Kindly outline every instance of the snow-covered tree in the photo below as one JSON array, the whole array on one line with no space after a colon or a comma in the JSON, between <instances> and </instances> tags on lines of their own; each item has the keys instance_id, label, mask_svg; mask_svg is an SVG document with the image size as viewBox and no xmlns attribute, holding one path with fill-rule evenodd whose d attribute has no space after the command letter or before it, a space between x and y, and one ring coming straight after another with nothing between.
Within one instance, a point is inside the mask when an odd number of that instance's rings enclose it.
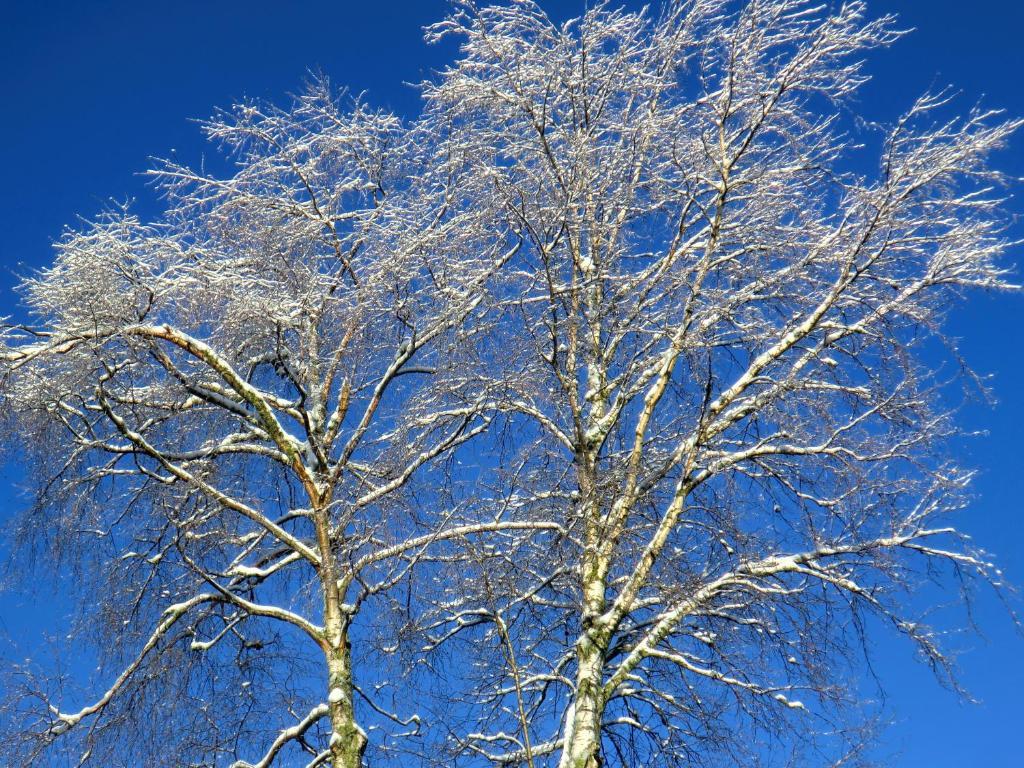
<instances>
[{"instance_id":1,"label":"snow-covered tree","mask_svg":"<svg viewBox=\"0 0 1024 768\"><path fill-rule=\"evenodd\" d=\"M427 120L456 127L504 213L496 226L525 243L498 280L495 331L506 354L494 383L504 387L499 408L513 426L495 495L523 515L549 517L567 530L559 545L525 539L507 551L481 551L477 570L440 600L429 628L434 645L490 634L492 652L478 659L478 720L454 739L456 753L485 757L485 762L587 768L608 765L756 764L780 759L757 734L820 750L853 749L860 741L840 707L857 693L840 664L875 615L911 640L942 677L951 671L939 640L915 615L905 592L922 570L999 581L989 561L959 536L945 518L963 505L969 476L944 450L954 432L942 365L956 346L942 335L942 317L964 290L1007 288L999 176L986 160L1020 124L980 110L958 119L944 94L924 96L889 129L859 126L849 113L868 52L898 39L892 18L869 19L863 2L821 7L797 0L667 2L658 16L599 6L559 27L527 0L479 10L470 4L431 32L461 38L461 59L426 89Z\"/></svg>"},{"instance_id":2,"label":"snow-covered tree","mask_svg":"<svg viewBox=\"0 0 1024 768\"><path fill-rule=\"evenodd\" d=\"M59 242L56 263L21 286L32 321L7 328L2 392L9 425L20 437L37 503L22 522L21 538L60 572L56 579L89 605L81 630L105 644L104 660L123 664L106 691L83 706L33 683L27 668L14 677L21 693L8 712L20 758L33 766L53 741L96 764L113 765L128 733L135 751L149 744L146 765L221 764L269 766L292 742L313 753L312 764L359 766L367 738L354 716L353 627L364 604L396 585L429 547L503 524L460 526L459 510L444 507L443 476L416 491L416 477L486 428L488 417L465 369L485 324L475 317L489 279L508 256L487 232L486 210L452 207L453 190L472 191L472 180L460 181L460 150L434 136L429 144L389 115L338 102L325 83L316 83L286 111L248 103L211 119L204 128L238 163L224 179L168 163L153 172L170 199L165 219L148 226L127 212L114 212ZM320 700L304 703L303 679L317 674L308 651L321 650ZM374 713L388 714L371 690L365 693ZM391 715L406 730L417 723Z\"/></svg>"},{"instance_id":3,"label":"snow-covered tree","mask_svg":"<svg viewBox=\"0 0 1024 768\"><path fill-rule=\"evenodd\" d=\"M5 328L0 394L35 503L20 521L21 556L34 556L84 608L63 646L93 640L107 685L87 701L29 663L13 669L6 705L8 762L225 766L330 765L609 766L784 763L805 751L821 765L852 758L863 740L852 712L862 637L884 624L910 640L943 680L956 684L942 639L918 615L927 601L908 597L924 574L947 586L1000 581L988 558L959 536L947 518L966 504L970 473L953 462L949 361L965 371L942 320L964 291L1008 288L1002 177L988 162L1020 123L980 109L958 118L947 95L925 95L889 128L857 121L851 108L869 51L899 39L893 18L870 19L861 1L833 7L796 0L670 0L654 11L628 12L603 3L558 26L531 0L486 7L463 1L427 38L459 37L460 58L423 87L423 114L405 123L315 84L286 110L245 103L206 122L205 129L236 164L225 174L164 163L152 175L168 199L166 214L150 225L121 210L65 237L52 266L22 284L29 319Z\"/></svg>"}]
</instances>

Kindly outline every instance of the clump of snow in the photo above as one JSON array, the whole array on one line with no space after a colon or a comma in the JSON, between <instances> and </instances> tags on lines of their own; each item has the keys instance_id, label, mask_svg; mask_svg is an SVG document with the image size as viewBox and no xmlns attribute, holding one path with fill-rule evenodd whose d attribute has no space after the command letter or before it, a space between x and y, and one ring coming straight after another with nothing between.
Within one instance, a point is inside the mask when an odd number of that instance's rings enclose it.
<instances>
[{"instance_id":1,"label":"clump of snow","mask_svg":"<svg viewBox=\"0 0 1024 768\"><path fill-rule=\"evenodd\" d=\"M806 708L802 702L788 699L783 694L775 694L773 698L789 708L805 710Z\"/></svg>"},{"instance_id":2,"label":"clump of snow","mask_svg":"<svg viewBox=\"0 0 1024 768\"><path fill-rule=\"evenodd\" d=\"M335 704L341 702L344 697L344 693L340 687L335 687L330 690L328 698L329 703Z\"/></svg>"},{"instance_id":3,"label":"clump of snow","mask_svg":"<svg viewBox=\"0 0 1024 768\"><path fill-rule=\"evenodd\" d=\"M693 637L702 642L708 645L713 645L717 638L716 633L704 631L705 630L699 630L693 633Z\"/></svg>"}]
</instances>

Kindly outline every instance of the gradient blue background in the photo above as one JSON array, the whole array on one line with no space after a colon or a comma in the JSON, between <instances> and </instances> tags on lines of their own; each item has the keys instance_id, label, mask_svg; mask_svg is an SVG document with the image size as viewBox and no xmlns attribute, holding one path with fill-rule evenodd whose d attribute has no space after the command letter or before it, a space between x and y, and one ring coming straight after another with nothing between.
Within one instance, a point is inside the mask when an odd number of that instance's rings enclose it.
<instances>
[{"instance_id":1,"label":"gradient blue background","mask_svg":"<svg viewBox=\"0 0 1024 768\"><path fill-rule=\"evenodd\" d=\"M243 96L284 101L312 68L322 70L334 81L404 115L415 115L419 97L406 83L420 81L455 55L452 44L428 47L421 40L421 27L441 17L447 5L441 0L365 3L220 0L216 2L0 2L0 316L17 312L11 288L18 275L49 262L51 244L77 216L93 216L112 200L137 199L135 209L145 217L160 210L141 173L150 155L167 156L174 149L178 158L195 163L207 149L190 118L201 118ZM1024 720L1024 643L996 599L982 595L976 614L984 636L968 641L973 650L960 659L965 684L982 703L970 706L938 687L907 646L882 636L875 645L876 670L886 682L887 709L894 719L877 751L894 767L1024 766L1019 729ZM873 0L871 13L899 12L903 26L916 30L892 49L871 57L873 80L861 93L859 110L871 119L891 120L926 88L950 84L963 91L963 109L978 101L1024 116L1024 5L1010 0ZM960 523L984 547L995 552L1009 579L1024 585L1024 533L1019 500L1024 497L1024 394L1021 383L1024 366L1024 294L974 297L952 316L950 326L975 370L991 375L997 406L971 405L962 412L962 424L989 434L963 444L967 463L980 469L977 502ZM44 585L34 591L0 593L0 642L24 657L39 651L44 627L56 630L66 610L57 592ZM11 489L17 470L7 467L0 482L0 527L18 503ZM1017 177L1024 176L1024 133L998 163ZM577 14L583 3L549 0L543 4L556 19ZM1024 279L1024 248L1013 254L1018 280ZM1021 200L1010 201L1012 211L1024 212Z\"/></svg>"}]
</instances>

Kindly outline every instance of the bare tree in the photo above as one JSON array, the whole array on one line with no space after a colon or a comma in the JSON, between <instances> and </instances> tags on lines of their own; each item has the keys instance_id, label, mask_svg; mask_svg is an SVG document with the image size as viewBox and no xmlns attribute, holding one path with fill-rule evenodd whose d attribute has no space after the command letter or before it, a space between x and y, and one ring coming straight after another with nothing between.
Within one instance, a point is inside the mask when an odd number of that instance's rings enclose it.
<instances>
[{"instance_id":1,"label":"bare tree","mask_svg":"<svg viewBox=\"0 0 1024 768\"><path fill-rule=\"evenodd\" d=\"M237 756L236 768L270 766L287 747L310 751L311 765L360 766L367 739L354 714L353 624L364 603L399 583L426 549L451 539L522 524L461 525L458 509L441 509L443 476L416 492L416 477L482 431L489 421L460 359L485 327L473 317L490 276L511 255L481 236L483 210L457 209L450 204L461 162L456 149L443 143L427 144L394 118L354 102L346 108L318 81L287 110L244 104L205 123L206 133L238 161L225 179L168 163L153 172L170 199L165 220L147 226L127 212L112 213L60 242L55 264L22 285L33 323L9 326L5 336L3 393L11 427L23 436L37 501L20 534L57 570L88 558L76 571L80 595L93 603L83 632L97 634L123 665L105 693L81 707L54 698L24 672L10 713L19 759L33 765L57 738L84 763L115 764L129 733L133 751L150 742L147 765L217 764ZM371 715L415 731L417 717L388 712L371 691L364 693Z\"/></svg>"},{"instance_id":2,"label":"bare tree","mask_svg":"<svg viewBox=\"0 0 1024 768\"><path fill-rule=\"evenodd\" d=\"M940 676L950 681L950 663L934 633L915 617L905 594L922 571L999 581L990 563L944 520L964 504L969 475L943 449L954 432L942 359L960 361L940 328L946 308L963 290L1010 288L998 259L1008 248L998 186L1005 180L985 162L1020 124L984 110L952 117L946 94L926 95L888 130L856 125L847 108L863 82L862 55L899 38L892 17L869 20L860 1L832 9L795 0L669 2L657 16L598 7L559 27L529 0L484 10L467 3L431 34L460 36L462 58L426 89L428 121L455 126L504 212L499 226L525 244L501 275L495 330L508 353L497 370L498 406L510 426L493 495L520 516L549 516L565 525L566 538L539 547L524 539L501 550L480 550L475 571L434 599L431 648L466 640L477 650L477 719L452 738L454 752L494 764L594 768L601 765L760 763L768 752L758 732L841 757L860 743L839 706L856 695L837 665L856 649L870 613L911 639Z\"/></svg>"},{"instance_id":3,"label":"bare tree","mask_svg":"<svg viewBox=\"0 0 1024 768\"><path fill-rule=\"evenodd\" d=\"M164 163L152 173L168 197L168 214L151 226L119 211L64 239L54 266L22 285L32 320L5 329L2 388L10 428L19 435L36 503L23 519L20 537L88 605L82 627L119 667L105 692L79 708L59 697L61 680L16 667L9 760L32 765L62 749L72 763L124 764L126 736L151 765L410 764L619 766L794 762L849 763L865 740L849 705L864 633L879 620L910 639L945 682L956 685L947 650L906 597L924 575L968 589L999 574L945 519L966 504L970 473L951 460L950 384L970 377L942 372L959 354L941 328L946 309L966 289L1009 289L1000 175L987 160L1021 123L981 109L957 118L946 94L924 96L892 127L858 123L849 107L865 78L862 56L900 37L892 17L870 20L857 0L833 9L797 0L681 0L635 14L602 4L559 26L530 0L489 8L461 2L427 37L460 36L461 58L424 87L424 114L407 124L356 102L344 106L319 82L285 111L246 103L204 124L238 166L224 175Z\"/></svg>"}]
</instances>

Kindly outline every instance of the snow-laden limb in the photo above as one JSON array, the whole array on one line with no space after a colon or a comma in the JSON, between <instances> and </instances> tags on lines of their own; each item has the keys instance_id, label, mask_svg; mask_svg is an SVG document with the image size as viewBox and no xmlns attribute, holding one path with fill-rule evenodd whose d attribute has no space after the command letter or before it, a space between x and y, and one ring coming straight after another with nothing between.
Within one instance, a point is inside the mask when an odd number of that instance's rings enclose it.
<instances>
[{"instance_id":1,"label":"snow-laden limb","mask_svg":"<svg viewBox=\"0 0 1024 768\"><path fill-rule=\"evenodd\" d=\"M679 624L684 618L695 613L725 593L735 589L757 588L750 579L768 580L787 574L799 574L831 584L835 587L872 602L877 601L841 570L831 566L828 561L846 555L863 555L889 549L906 548L917 551L930 550L919 542L930 537L954 533L953 529L919 530L909 535L882 538L839 546L823 547L812 551L786 555L775 555L752 562L742 563L733 571L725 573L697 589L692 595L661 614L653 625L615 667L604 686L604 697L612 697L616 689L645 658L652 657L670 660L684 666L688 663L678 655L659 650L658 646ZM931 550L957 562L983 569L992 566L968 554ZM687 667L692 671L730 684L751 687L761 692L771 690L764 687L727 679L714 670L702 670Z\"/></svg>"},{"instance_id":2,"label":"snow-laden limb","mask_svg":"<svg viewBox=\"0 0 1024 768\"><path fill-rule=\"evenodd\" d=\"M306 764L305 768L318 768L318 767L326 764L331 758L331 751L325 750L317 755L313 760Z\"/></svg>"},{"instance_id":3,"label":"snow-laden limb","mask_svg":"<svg viewBox=\"0 0 1024 768\"><path fill-rule=\"evenodd\" d=\"M562 746L562 742L557 740L531 746L529 752L521 747L515 750L500 753L487 750L482 744L518 743L518 738L502 733L489 734L473 733L465 736L465 745L467 749L484 757L489 763L497 765L512 765L527 764L527 757L540 758L556 753Z\"/></svg>"},{"instance_id":4,"label":"snow-laden limb","mask_svg":"<svg viewBox=\"0 0 1024 768\"><path fill-rule=\"evenodd\" d=\"M282 730L274 740L263 757L254 763L243 761L235 761L230 768L270 768L280 752L288 743L302 737L314 725L328 715L329 710L327 704L319 704L311 710L304 718L294 725Z\"/></svg>"},{"instance_id":5,"label":"snow-laden limb","mask_svg":"<svg viewBox=\"0 0 1024 768\"><path fill-rule=\"evenodd\" d=\"M315 565L320 562L318 553L256 509L218 489L182 467L179 463L172 461L147 441L144 436L131 429L125 420L116 413L99 387L97 391L97 399L111 422L123 436L137 446L139 450L156 460L175 477L197 488L210 498L227 509L237 512L266 530L276 538Z\"/></svg>"},{"instance_id":6,"label":"snow-laden limb","mask_svg":"<svg viewBox=\"0 0 1024 768\"><path fill-rule=\"evenodd\" d=\"M386 709L365 693L358 686L354 686L355 691L366 703L369 707L395 724L409 730L395 733L392 738L401 738L414 737L420 734L423 721L420 715L415 712L404 717Z\"/></svg>"},{"instance_id":7,"label":"snow-laden limb","mask_svg":"<svg viewBox=\"0 0 1024 768\"><path fill-rule=\"evenodd\" d=\"M484 432L489 424L489 419L485 418L479 423L472 426L472 417L467 417L453 429L451 433L414 457L410 463L400 471L396 477L364 494L354 503L356 507L363 507L371 504L407 483L416 471L440 455L450 452Z\"/></svg>"},{"instance_id":8,"label":"snow-laden limb","mask_svg":"<svg viewBox=\"0 0 1024 768\"><path fill-rule=\"evenodd\" d=\"M321 643L324 637L324 628L317 626L302 616L294 612L275 605L261 604L243 597L220 584L215 578L204 572L202 568L186 555L182 553L182 558L185 563L195 570L201 579L221 595L224 601L235 605L248 615L274 619L297 628L303 632L312 640L317 643Z\"/></svg>"},{"instance_id":9,"label":"snow-laden limb","mask_svg":"<svg viewBox=\"0 0 1024 768\"><path fill-rule=\"evenodd\" d=\"M141 325L119 329L120 333L130 336L134 335L165 340L205 363L212 369L243 399L257 411L261 424L281 451L294 461L297 460L297 440L286 433L272 411L267 396L241 377L227 361L207 344L165 323L159 326Z\"/></svg>"},{"instance_id":10,"label":"snow-laden limb","mask_svg":"<svg viewBox=\"0 0 1024 768\"><path fill-rule=\"evenodd\" d=\"M106 692L94 702L85 706L73 713L66 713L51 705L50 709L56 721L48 730L48 736L55 737L62 735L85 719L101 712L121 690L137 671L145 659L157 646L175 624L193 608L204 603L219 600L216 594L199 594L183 602L168 606L163 613L163 617L131 663L124 669Z\"/></svg>"},{"instance_id":11,"label":"snow-laden limb","mask_svg":"<svg viewBox=\"0 0 1024 768\"><path fill-rule=\"evenodd\" d=\"M353 566L353 570L357 571L374 563L393 558L412 550L423 549L435 543L489 533L507 531L537 531L560 532L564 530L560 523L549 521L516 521L483 522L439 529L435 532L407 540L385 548L373 551L363 556Z\"/></svg>"}]
</instances>

